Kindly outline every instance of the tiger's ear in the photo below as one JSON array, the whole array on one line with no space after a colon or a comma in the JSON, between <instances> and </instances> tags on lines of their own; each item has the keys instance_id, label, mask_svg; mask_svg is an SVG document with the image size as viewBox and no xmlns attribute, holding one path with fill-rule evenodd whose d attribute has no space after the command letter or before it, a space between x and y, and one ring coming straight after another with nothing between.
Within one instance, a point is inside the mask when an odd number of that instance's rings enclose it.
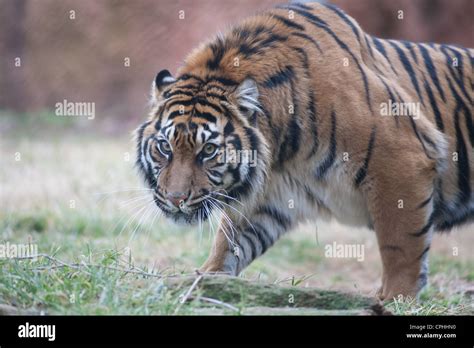
<instances>
[{"instance_id":1,"label":"tiger's ear","mask_svg":"<svg viewBox=\"0 0 474 348\"><path fill-rule=\"evenodd\" d=\"M258 89L257 84L253 79L247 78L239 85L233 94L233 98L235 102L241 113L250 118L255 112L262 112L260 105L258 98L259 98L259 93Z\"/></svg>"},{"instance_id":2,"label":"tiger's ear","mask_svg":"<svg viewBox=\"0 0 474 348\"><path fill-rule=\"evenodd\" d=\"M152 95L152 102L153 104L159 99L162 92L165 87L175 82L176 80L171 74L168 70L164 69L166 70L162 70L158 73L153 81L152 86L151 97Z\"/></svg>"},{"instance_id":3,"label":"tiger's ear","mask_svg":"<svg viewBox=\"0 0 474 348\"><path fill-rule=\"evenodd\" d=\"M166 70L161 70L156 76L154 82L155 87L159 93L160 92L166 87L166 86L175 82L176 80L171 74L168 70L164 69Z\"/></svg>"}]
</instances>

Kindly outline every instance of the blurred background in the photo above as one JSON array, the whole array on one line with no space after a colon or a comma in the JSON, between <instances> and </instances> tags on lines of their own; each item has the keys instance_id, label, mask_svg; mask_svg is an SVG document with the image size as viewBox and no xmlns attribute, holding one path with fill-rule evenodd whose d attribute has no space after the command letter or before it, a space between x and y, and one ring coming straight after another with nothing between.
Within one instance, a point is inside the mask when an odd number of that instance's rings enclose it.
<instances>
[{"instance_id":1,"label":"blurred background","mask_svg":"<svg viewBox=\"0 0 474 348\"><path fill-rule=\"evenodd\" d=\"M137 0L132 2L123 0L63 0L0 0L0 56L2 60L0 67L0 108L23 112L53 109L55 103L62 100L95 102L97 119L94 126L113 132L122 132L127 125L133 125L143 117L150 85L157 71L166 68L174 73L190 50L201 42L246 16L285 1L261 0L224 1L212 0ZM356 19L365 31L378 37L420 41L449 43L474 47L474 4L472 0L334 0L333 2ZM403 21L397 18L399 9L404 11ZM14 66L16 57L21 58L21 67Z\"/></svg>"},{"instance_id":2,"label":"blurred background","mask_svg":"<svg viewBox=\"0 0 474 348\"><path fill-rule=\"evenodd\" d=\"M65 260L91 260L109 250L120 254L126 247L136 263L154 269L191 271L206 260L217 220L200 231L195 227L177 227L157 217L157 213L133 167L135 153L131 133L146 116L149 87L157 71L166 68L175 73L187 53L202 41L247 16L282 2L270 0L180 0L100 0L0 0L0 241L37 243L41 253L53 254ZM246 270L245 276L283 282L315 286L374 294L380 282L381 267L375 235L371 230L350 228L334 222L319 222L303 225L285 237ZM378 37L448 43L474 47L474 0L334 0L336 4L357 20L365 31ZM439 298L443 306L459 306L466 293L474 294L474 235L472 226L460 228L452 234L436 235L430 252L432 284L424 298ZM95 103L95 118L90 120L85 117L59 117L54 114L55 104L63 101ZM325 258L324 246L333 242L362 245L366 248L363 262L348 258ZM15 279L0 267L0 298L10 298L12 303L18 300L15 294L29 295L21 286L1 287ZM403 20L397 19L399 9L403 11ZM27 299L35 302L39 295Z\"/></svg>"}]
</instances>

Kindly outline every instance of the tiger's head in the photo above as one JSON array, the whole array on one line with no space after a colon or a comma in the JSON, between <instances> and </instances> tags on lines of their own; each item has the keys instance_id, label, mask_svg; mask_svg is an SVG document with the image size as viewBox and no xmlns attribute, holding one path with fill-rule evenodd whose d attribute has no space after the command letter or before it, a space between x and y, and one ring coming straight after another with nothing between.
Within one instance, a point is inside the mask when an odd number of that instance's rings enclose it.
<instances>
[{"instance_id":1,"label":"tiger's head","mask_svg":"<svg viewBox=\"0 0 474 348\"><path fill-rule=\"evenodd\" d=\"M152 87L151 113L148 120L136 130L137 150L137 165L147 184L153 191L153 200L166 216L179 223L193 223L207 218L214 207L222 208L257 194L263 183L269 156L267 144L257 126L257 117L260 112L259 94L256 82L249 78L237 82L215 77L203 78L191 75L183 75L175 79L166 69L157 74Z\"/></svg>"}]
</instances>

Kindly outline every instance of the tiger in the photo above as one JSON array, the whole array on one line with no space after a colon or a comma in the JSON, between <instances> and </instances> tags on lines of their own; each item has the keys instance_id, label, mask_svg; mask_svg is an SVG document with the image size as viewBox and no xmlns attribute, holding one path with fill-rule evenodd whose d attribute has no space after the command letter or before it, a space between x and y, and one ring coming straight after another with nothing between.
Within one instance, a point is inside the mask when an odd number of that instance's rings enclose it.
<instances>
[{"instance_id":1,"label":"tiger","mask_svg":"<svg viewBox=\"0 0 474 348\"><path fill-rule=\"evenodd\" d=\"M167 70L161 70L153 81L149 118L136 130L137 166L152 194L154 203L166 217L177 223L192 224L204 221L216 212L220 213L219 224L208 259L198 271L205 274L225 273L236 276L255 259L263 254L283 235L302 222L333 218L346 225L367 227L375 232L382 265L382 280L376 295L383 301L400 296L417 298L428 279L428 255L433 234L472 221L474 217L474 131L472 111L474 49L435 43L418 43L378 38L365 33L354 19L334 5L315 3L293 3L274 7L251 16L195 48L185 59L175 77Z\"/></svg>"}]
</instances>

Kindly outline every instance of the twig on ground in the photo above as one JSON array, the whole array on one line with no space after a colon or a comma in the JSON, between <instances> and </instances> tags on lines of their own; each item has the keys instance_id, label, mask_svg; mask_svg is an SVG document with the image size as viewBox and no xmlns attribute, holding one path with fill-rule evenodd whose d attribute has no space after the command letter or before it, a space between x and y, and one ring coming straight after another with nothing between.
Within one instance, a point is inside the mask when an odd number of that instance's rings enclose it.
<instances>
[{"instance_id":1,"label":"twig on ground","mask_svg":"<svg viewBox=\"0 0 474 348\"><path fill-rule=\"evenodd\" d=\"M198 297L193 296L189 296L188 299L188 300L192 300L196 299L197 300L214 304L221 306L222 306L236 312L240 312L240 310L236 307L232 305L219 300L207 297L197 296Z\"/></svg>"},{"instance_id":2,"label":"twig on ground","mask_svg":"<svg viewBox=\"0 0 474 348\"><path fill-rule=\"evenodd\" d=\"M131 269L120 268L118 267L101 265L97 264L75 263L68 263L57 258L51 256L47 254L39 254L31 256L19 257L11 258L17 260L24 260L40 258L45 258L54 263L56 265L32 267L35 270L49 270L63 268L68 267L70 268L81 269L89 267L105 269L121 272L139 275L149 277L161 278L165 278L182 277L190 276L193 274L177 274L165 275L147 272L135 266Z\"/></svg>"},{"instance_id":3,"label":"twig on ground","mask_svg":"<svg viewBox=\"0 0 474 348\"><path fill-rule=\"evenodd\" d=\"M204 274L199 274L194 281L187 291L182 295L181 295L179 300L179 304L176 308L174 314L177 314L183 304L187 301L190 296L192 292L195 288L199 282L204 276Z\"/></svg>"}]
</instances>

